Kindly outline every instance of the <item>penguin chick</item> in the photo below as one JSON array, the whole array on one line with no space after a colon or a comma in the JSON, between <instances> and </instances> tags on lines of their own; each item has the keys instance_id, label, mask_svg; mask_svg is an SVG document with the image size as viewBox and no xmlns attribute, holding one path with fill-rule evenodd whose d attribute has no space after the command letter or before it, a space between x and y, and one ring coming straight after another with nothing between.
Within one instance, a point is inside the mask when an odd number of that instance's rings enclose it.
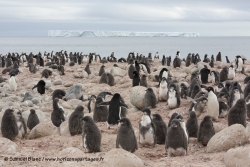
<instances>
[{"instance_id":1,"label":"penguin chick","mask_svg":"<svg viewBox=\"0 0 250 167\"><path fill-rule=\"evenodd\" d=\"M79 134L83 133L82 132L82 119L84 115L83 111L84 109L84 107L82 106L77 106L72 114L70 115L68 124L70 133L72 137L73 136Z\"/></svg>"},{"instance_id":2,"label":"penguin chick","mask_svg":"<svg viewBox=\"0 0 250 167\"><path fill-rule=\"evenodd\" d=\"M38 124L40 123L40 122L35 110L33 108L32 110L31 108L30 113L28 117L27 123L27 127L31 130Z\"/></svg>"},{"instance_id":3,"label":"penguin chick","mask_svg":"<svg viewBox=\"0 0 250 167\"><path fill-rule=\"evenodd\" d=\"M118 130L117 134L116 143L116 148L121 148L132 153L136 151L138 149L136 137L134 131L134 130L130 121L128 118L123 118L119 120Z\"/></svg>"},{"instance_id":4,"label":"penguin chick","mask_svg":"<svg viewBox=\"0 0 250 167\"><path fill-rule=\"evenodd\" d=\"M187 131L189 137L192 137L197 138L198 130L198 120L196 115L195 112L191 111L190 114L190 115L186 123L186 127Z\"/></svg>"},{"instance_id":5,"label":"penguin chick","mask_svg":"<svg viewBox=\"0 0 250 167\"><path fill-rule=\"evenodd\" d=\"M11 140L14 140L15 138L18 134L18 127L16 119L13 113L14 111L11 109L6 109L4 113L2 118L1 127L2 136Z\"/></svg>"},{"instance_id":6,"label":"penguin chick","mask_svg":"<svg viewBox=\"0 0 250 167\"><path fill-rule=\"evenodd\" d=\"M153 114L153 118L152 121L155 126L156 130L155 132L156 138L156 143L159 144L165 144L166 134L167 136L167 128L166 124L163 120L161 116L158 114Z\"/></svg>"},{"instance_id":7,"label":"penguin chick","mask_svg":"<svg viewBox=\"0 0 250 167\"><path fill-rule=\"evenodd\" d=\"M201 122L199 127L197 139L199 143L200 142L203 146L206 146L210 139L215 135L215 131L213 125L213 123L210 116L208 115L206 116L205 116L203 120Z\"/></svg>"},{"instance_id":8,"label":"penguin chick","mask_svg":"<svg viewBox=\"0 0 250 167\"><path fill-rule=\"evenodd\" d=\"M101 138L102 136L100 131L96 124L95 124L93 120L90 116L86 116L82 118L83 123L82 134L83 147L90 153L95 152L100 152L101 150Z\"/></svg>"},{"instance_id":9,"label":"penguin chick","mask_svg":"<svg viewBox=\"0 0 250 167\"><path fill-rule=\"evenodd\" d=\"M27 127L21 112L19 111L18 110L16 117L18 129L19 135L17 136L21 136L19 137L24 138L27 133Z\"/></svg>"},{"instance_id":10,"label":"penguin chick","mask_svg":"<svg viewBox=\"0 0 250 167\"><path fill-rule=\"evenodd\" d=\"M173 119L171 123L171 125L168 129L166 140L165 148L167 153L169 157L174 156L185 156L187 153L188 144L186 136L183 129L180 124L179 120Z\"/></svg>"}]
</instances>

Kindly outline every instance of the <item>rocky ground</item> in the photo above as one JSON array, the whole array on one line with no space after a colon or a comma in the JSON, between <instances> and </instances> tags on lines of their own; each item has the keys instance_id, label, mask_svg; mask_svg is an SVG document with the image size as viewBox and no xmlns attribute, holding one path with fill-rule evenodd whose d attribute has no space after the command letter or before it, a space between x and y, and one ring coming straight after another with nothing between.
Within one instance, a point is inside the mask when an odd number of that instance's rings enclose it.
<instances>
[{"instance_id":1,"label":"rocky ground","mask_svg":"<svg viewBox=\"0 0 250 167\"><path fill-rule=\"evenodd\" d=\"M35 90L30 90L41 78L41 73L44 68L40 68L36 74L31 74L26 67L20 67L21 73L16 76L18 83L18 90L10 93L8 81L1 83L0 120L6 108L10 107L23 112L23 117L27 120L30 109L35 109L39 116L41 123L35 127L32 131L28 130L28 134L23 139L17 138L13 141L0 137L1 148L0 149L0 165L5 166L109 166L194 166L214 166L218 167L229 166L250 166L249 158L250 146L250 125L248 121L247 129L240 125L233 126L228 131L227 118L220 118L218 122L214 122L214 125L216 133L215 138L212 138L209 145L205 147L198 143L196 138L190 138L188 146L188 155L181 157L168 157L166 153L164 145L157 145L153 148L142 147L132 154L120 149L115 149L117 126L112 127L108 130L105 123L97 123L102 135L102 141L101 152L97 153L86 153L82 145L82 135L70 136L67 127L67 121L61 124L60 128L55 127L51 122L50 116L52 111L52 102L51 97L53 90L60 88L66 91L72 85L78 83L82 85L83 90L85 97L85 101L75 100L66 101L60 100L60 104L65 108L66 120L77 105L84 105L84 115L92 115L88 112L87 105L89 95L96 95L103 91L109 91L113 93L120 93L129 107L127 116L131 121L138 140L138 135L139 121L142 115L141 111L139 111L131 104L129 95L132 87L132 81L126 73L127 63L117 63L119 67L125 71L119 74L125 76L115 76L115 86L110 86L106 84L99 84L99 78L98 74L101 64L97 63L89 66L92 74L88 76L81 74L87 64L77 65L70 67L65 65L66 75L59 75L58 70L53 70L53 74L47 79L43 78L46 82L47 87L45 95L40 96ZM188 118L188 111L191 101L187 99L181 99L181 104L179 108L170 110L165 101L159 101L156 108L151 109L152 114L159 113L167 124L173 112L176 112L183 115L185 122ZM171 68L172 78L182 81L190 82L190 72L194 66L186 68L184 64L179 68L175 69ZM21 102L26 92L33 92L35 98L31 101ZM238 74L234 80L240 81L244 90L245 85L243 81L246 75ZM148 75L148 87L155 87L159 84L153 81ZM215 70L220 71L225 64L219 62L215 62ZM162 65L160 62L152 62L151 71ZM105 64L105 71L109 72L114 63ZM206 108L198 118L199 124L206 114ZM248 66L250 63L248 60L245 65L246 69L246 74L249 74ZM4 74L3 77L9 79L9 74ZM89 158L87 159L70 159L68 158ZM77 77L87 77L85 78L75 78ZM110 95L107 100L111 99Z\"/></svg>"}]
</instances>

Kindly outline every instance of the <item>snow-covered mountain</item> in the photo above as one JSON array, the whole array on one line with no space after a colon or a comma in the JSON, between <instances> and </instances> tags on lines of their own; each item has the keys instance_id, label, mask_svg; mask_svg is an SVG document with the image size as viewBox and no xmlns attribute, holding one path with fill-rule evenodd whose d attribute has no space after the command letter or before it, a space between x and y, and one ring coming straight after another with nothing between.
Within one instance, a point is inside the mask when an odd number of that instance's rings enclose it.
<instances>
[{"instance_id":1,"label":"snow-covered mountain","mask_svg":"<svg viewBox=\"0 0 250 167\"><path fill-rule=\"evenodd\" d=\"M48 32L48 36L51 37L198 37L199 35L199 33L193 32L135 32L117 31L93 31L75 30L49 30Z\"/></svg>"}]
</instances>

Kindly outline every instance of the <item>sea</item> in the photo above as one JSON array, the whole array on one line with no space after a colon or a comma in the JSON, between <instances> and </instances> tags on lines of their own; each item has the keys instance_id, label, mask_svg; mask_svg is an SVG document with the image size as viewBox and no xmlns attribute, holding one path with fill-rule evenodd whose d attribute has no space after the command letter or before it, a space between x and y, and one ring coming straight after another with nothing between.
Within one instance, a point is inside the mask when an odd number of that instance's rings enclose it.
<instances>
[{"instance_id":1,"label":"sea","mask_svg":"<svg viewBox=\"0 0 250 167\"><path fill-rule=\"evenodd\" d=\"M135 52L147 56L151 52L153 57L157 51L161 58L163 55L168 56L175 56L177 51L180 51L181 58L185 58L190 53L197 53L203 58L206 53L209 57L212 55L216 56L220 51L224 62L227 55L230 61L233 61L237 55L244 55L247 59L250 55L250 37L0 37L0 54L5 55L9 52L16 52L20 54L24 52L28 53L33 52L34 54L54 51L55 52L63 50L68 52L81 52L84 54L94 53L98 54L102 57L110 56L113 51L116 58L120 58L122 57L126 58L130 52Z\"/></svg>"}]
</instances>

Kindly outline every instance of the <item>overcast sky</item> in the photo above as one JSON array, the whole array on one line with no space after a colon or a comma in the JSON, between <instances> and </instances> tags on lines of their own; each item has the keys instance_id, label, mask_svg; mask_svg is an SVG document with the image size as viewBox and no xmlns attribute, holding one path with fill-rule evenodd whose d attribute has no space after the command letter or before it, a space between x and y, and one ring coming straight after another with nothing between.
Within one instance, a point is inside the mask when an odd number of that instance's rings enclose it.
<instances>
[{"instance_id":1,"label":"overcast sky","mask_svg":"<svg viewBox=\"0 0 250 167\"><path fill-rule=\"evenodd\" d=\"M99 0L71 0L69 1L63 0L0 0L0 36L47 36L48 30L88 30L111 31L125 31L162 32L198 32L202 36L250 36L250 0L210 0L205 2L201 0L150 0Z\"/></svg>"}]
</instances>

